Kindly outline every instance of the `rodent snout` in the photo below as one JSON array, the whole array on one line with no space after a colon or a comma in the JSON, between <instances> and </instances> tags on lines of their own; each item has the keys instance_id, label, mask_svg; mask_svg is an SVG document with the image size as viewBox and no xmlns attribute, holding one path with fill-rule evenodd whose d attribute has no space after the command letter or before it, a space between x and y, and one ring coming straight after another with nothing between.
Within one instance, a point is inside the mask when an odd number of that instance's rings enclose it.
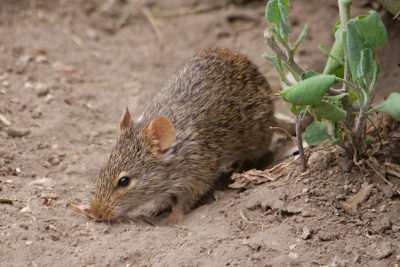
<instances>
[{"instance_id":1,"label":"rodent snout","mask_svg":"<svg viewBox=\"0 0 400 267\"><path fill-rule=\"evenodd\" d=\"M93 200L91 204L91 211L94 216L103 221L113 221L117 219L118 217L118 215L115 209L115 207L110 206L104 203Z\"/></svg>"}]
</instances>

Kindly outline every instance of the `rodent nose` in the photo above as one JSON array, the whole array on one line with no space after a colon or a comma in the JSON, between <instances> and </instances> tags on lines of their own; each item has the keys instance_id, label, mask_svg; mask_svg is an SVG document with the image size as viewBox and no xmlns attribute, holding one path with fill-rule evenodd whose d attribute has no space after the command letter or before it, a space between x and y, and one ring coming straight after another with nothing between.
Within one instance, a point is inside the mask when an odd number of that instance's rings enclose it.
<instances>
[{"instance_id":1,"label":"rodent nose","mask_svg":"<svg viewBox=\"0 0 400 267\"><path fill-rule=\"evenodd\" d=\"M115 211L114 207L107 205L101 202L96 201L92 201L91 210L92 214L100 220L105 221L111 221L116 219L117 215Z\"/></svg>"}]
</instances>

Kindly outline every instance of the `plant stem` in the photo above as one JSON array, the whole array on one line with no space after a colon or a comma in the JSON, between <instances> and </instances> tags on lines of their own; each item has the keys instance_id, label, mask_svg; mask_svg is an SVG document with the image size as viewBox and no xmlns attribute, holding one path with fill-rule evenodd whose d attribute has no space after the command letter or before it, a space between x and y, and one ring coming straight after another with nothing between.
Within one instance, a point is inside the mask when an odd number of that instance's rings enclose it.
<instances>
[{"instance_id":1,"label":"plant stem","mask_svg":"<svg viewBox=\"0 0 400 267\"><path fill-rule=\"evenodd\" d=\"M362 141L362 134L364 133L368 116L369 115L367 111L371 108L370 107L374 93L374 88L377 78L378 73L378 69L376 66L375 68L372 80L370 85L369 92L365 94L364 102L360 108L360 113L357 120L355 132L354 137L355 143L358 147L359 145ZM366 89L367 88L362 89L365 91Z\"/></svg>"},{"instance_id":2,"label":"plant stem","mask_svg":"<svg viewBox=\"0 0 400 267\"><path fill-rule=\"evenodd\" d=\"M347 23L350 18L350 10L351 0L338 0L339 14L340 15L341 27L343 32L347 31ZM345 96L342 101L343 107L346 110L347 114L346 118L344 120L344 124L348 129L352 129L354 125L354 116L352 110L353 110L349 100L348 96ZM350 71L347 54L346 43L343 44L345 53L344 54L344 71L343 80L349 81L350 77ZM347 83L343 82L342 90L346 93L348 93L349 87ZM352 140L349 142L343 144L346 146L350 146L354 145L354 141ZM348 149L348 151L354 151L354 147L353 149ZM351 138L353 137L349 136L350 140Z\"/></svg>"},{"instance_id":3,"label":"plant stem","mask_svg":"<svg viewBox=\"0 0 400 267\"><path fill-rule=\"evenodd\" d=\"M328 94L333 96L342 94L343 92L342 90L338 89L330 88L328 92Z\"/></svg>"},{"instance_id":4,"label":"plant stem","mask_svg":"<svg viewBox=\"0 0 400 267\"><path fill-rule=\"evenodd\" d=\"M274 34L267 30L264 33L264 37L269 47L274 51L276 55L280 58L296 72L300 76L304 74L305 70L298 65L290 56L287 52L282 50L278 44L274 35Z\"/></svg>"},{"instance_id":5,"label":"plant stem","mask_svg":"<svg viewBox=\"0 0 400 267\"><path fill-rule=\"evenodd\" d=\"M299 150L299 154L303 171L307 169L306 161L305 158L303 145L302 138L301 119L300 109L301 108L297 107L297 111L296 120L295 119L297 145Z\"/></svg>"},{"instance_id":6,"label":"plant stem","mask_svg":"<svg viewBox=\"0 0 400 267\"><path fill-rule=\"evenodd\" d=\"M279 46L273 33L268 30L264 31L264 37L268 45L275 53L277 57L284 61L287 65L288 69L292 71L300 76L304 74L305 70L296 63L291 55L291 49L286 47L286 51L283 51L280 46ZM302 168L304 171L307 168L306 163L303 145L302 139L301 118L300 114L300 110L297 106L297 113L295 122L296 130L296 136Z\"/></svg>"},{"instance_id":7,"label":"plant stem","mask_svg":"<svg viewBox=\"0 0 400 267\"><path fill-rule=\"evenodd\" d=\"M338 0L339 14L340 15L341 27L343 32L347 31L347 23L350 17L350 10L351 0ZM349 70L348 59L346 53L344 55L344 74L343 79L348 81L349 77ZM343 90L348 93L348 89L347 84L343 83Z\"/></svg>"}]
</instances>

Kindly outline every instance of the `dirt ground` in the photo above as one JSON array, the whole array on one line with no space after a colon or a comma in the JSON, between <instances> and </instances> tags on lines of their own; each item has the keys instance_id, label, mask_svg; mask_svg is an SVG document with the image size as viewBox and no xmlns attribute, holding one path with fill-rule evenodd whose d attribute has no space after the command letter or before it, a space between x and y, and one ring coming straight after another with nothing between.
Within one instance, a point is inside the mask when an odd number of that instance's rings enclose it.
<instances>
[{"instance_id":1,"label":"dirt ground","mask_svg":"<svg viewBox=\"0 0 400 267\"><path fill-rule=\"evenodd\" d=\"M263 40L263 32L267 25L264 16L266 2L259 1L243 6L226 4L222 1L146 1L146 7L155 15L148 20L135 1L65 0L48 1L30 0L0 0L0 114L10 121L11 127L0 122L0 199L12 200L12 204L0 203L0 266L397 266L400 262L400 195L371 171L362 172L337 148L314 149L308 153L310 170L302 174L297 162L287 167L282 177L276 181L214 192L214 200L194 209L176 226L152 225L145 222L108 224L95 222L66 208L66 203L88 204L93 194L98 173L116 139L120 119L125 107L129 107L133 116L138 117L144 105L157 91L165 78L199 50L212 46L228 47L246 54L268 78L275 89L279 88L279 81L270 63L263 60L260 55L268 50ZM293 0L290 17L295 38L306 22L310 26L309 34L299 51L298 61L305 67L321 71L326 57L317 49L318 44L332 45L332 29L338 18L336 1ZM400 88L400 23L383 11L379 11L388 29L390 42L378 50L382 69L377 87L377 102ZM379 161L384 173L384 162L400 164L400 130L387 133L380 144L372 147L371 152ZM354 216L344 213L341 203L373 182L378 182ZM353 14L366 14L371 7L367 1L354 1ZM205 13L195 13L193 8L179 9L182 14L176 12L180 6L190 7L215 5ZM386 173L386 177L398 187L400 179ZM280 144L275 142L272 153L279 152Z\"/></svg>"}]
</instances>

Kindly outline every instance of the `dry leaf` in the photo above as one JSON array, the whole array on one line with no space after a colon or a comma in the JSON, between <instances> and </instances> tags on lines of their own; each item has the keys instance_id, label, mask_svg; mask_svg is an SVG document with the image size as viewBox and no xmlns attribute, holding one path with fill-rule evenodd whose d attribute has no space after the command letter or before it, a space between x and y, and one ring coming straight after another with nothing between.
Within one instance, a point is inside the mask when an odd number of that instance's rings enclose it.
<instances>
[{"instance_id":1,"label":"dry leaf","mask_svg":"<svg viewBox=\"0 0 400 267\"><path fill-rule=\"evenodd\" d=\"M86 207L80 206L78 206L70 202L69 201L66 205L66 207L72 209L74 212L83 214L87 216L88 218L94 220L99 221L101 221L97 218L92 214L90 209Z\"/></svg>"},{"instance_id":2,"label":"dry leaf","mask_svg":"<svg viewBox=\"0 0 400 267\"><path fill-rule=\"evenodd\" d=\"M231 178L231 179L235 181L233 184L229 185L229 187L234 188L240 188L244 187L250 183L258 184L270 181L275 181L282 176L283 172L287 166L291 164L292 162L288 163L282 163L277 165L272 168L263 171L254 169L248 171L243 173L234 173Z\"/></svg>"},{"instance_id":3,"label":"dry leaf","mask_svg":"<svg viewBox=\"0 0 400 267\"><path fill-rule=\"evenodd\" d=\"M387 167L387 173L391 174L392 175L400 178L400 165L388 162L385 162L385 164Z\"/></svg>"}]
</instances>

